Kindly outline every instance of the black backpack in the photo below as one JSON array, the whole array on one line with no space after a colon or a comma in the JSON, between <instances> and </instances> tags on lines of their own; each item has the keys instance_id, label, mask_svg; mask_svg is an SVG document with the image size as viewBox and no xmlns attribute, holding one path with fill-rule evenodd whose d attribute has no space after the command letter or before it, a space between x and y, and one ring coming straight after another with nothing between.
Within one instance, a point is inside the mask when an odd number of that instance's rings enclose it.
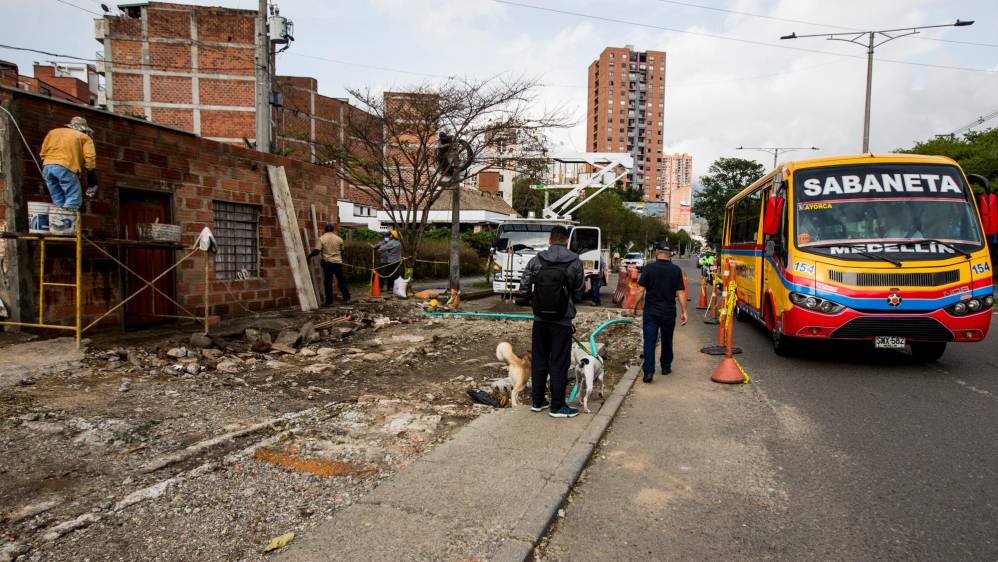
<instances>
[{"instance_id":1,"label":"black backpack","mask_svg":"<svg viewBox=\"0 0 998 562\"><path fill-rule=\"evenodd\" d=\"M533 315L546 320L560 320L565 318L568 308L570 293L568 286L568 277L567 270L569 263L560 264L546 261L538 256L541 267L533 279L532 300Z\"/></svg>"}]
</instances>

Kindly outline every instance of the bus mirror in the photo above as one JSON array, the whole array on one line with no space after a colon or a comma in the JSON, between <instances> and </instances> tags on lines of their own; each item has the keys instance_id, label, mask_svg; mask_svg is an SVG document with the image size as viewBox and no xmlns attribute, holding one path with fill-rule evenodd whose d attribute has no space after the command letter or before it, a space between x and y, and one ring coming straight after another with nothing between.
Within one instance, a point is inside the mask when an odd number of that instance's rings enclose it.
<instances>
[{"instance_id":1,"label":"bus mirror","mask_svg":"<svg viewBox=\"0 0 998 562\"><path fill-rule=\"evenodd\" d=\"M775 241L771 239L766 242L765 249L765 257L773 257L775 253Z\"/></svg>"},{"instance_id":2,"label":"bus mirror","mask_svg":"<svg viewBox=\"0 0 998 562\"><path fill-rule=\"evenodd\" d=\"M985 235L992 236L998 234L998 195L992 194L979 196L979 208Z\"/></svg>"},{"instance_id":3,"label":"bus mirror","mask_svg":"<svg viewBox=\"0 0 998 562\"><path fill-rule=\"evenodd\" d=\"M770 236L775 235L779 233L785 199L782 197L777 197L773 196L767 200L764 214L763 233Z\"/></svg>"}]
</instances>

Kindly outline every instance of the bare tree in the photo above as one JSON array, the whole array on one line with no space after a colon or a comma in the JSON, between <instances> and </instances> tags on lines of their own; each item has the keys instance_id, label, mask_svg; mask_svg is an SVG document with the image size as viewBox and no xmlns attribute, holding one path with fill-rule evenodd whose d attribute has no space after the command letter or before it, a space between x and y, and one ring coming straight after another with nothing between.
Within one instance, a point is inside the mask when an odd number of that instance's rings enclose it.
<instances>
[{"instance_id":1,"label":"bare tree","mask_svg":"<svg viewBox=\"0 0 998 562\"><path fill-rule=\"evenodd\" d=\"M394 228L399 232L405 257L417 257L432 205L446 191L457 187L455 180L437 166L438 133L444 132L468 144L474 164L467 172L471 176L488 167L515 168L519 163L508 154L495 151L496 139L516 138L533 149L537 148L545 130L572 124L564 110L538 108L534 92L538 82L528 79L504 80L499 77L482 80L452 80L442 84L424 84L402 92L376 93L370 90L348 90L355 107L346 123L344 143L320 147L323 159L335 168L337 175L384 206Z\"/></svg>"}]
</instances>

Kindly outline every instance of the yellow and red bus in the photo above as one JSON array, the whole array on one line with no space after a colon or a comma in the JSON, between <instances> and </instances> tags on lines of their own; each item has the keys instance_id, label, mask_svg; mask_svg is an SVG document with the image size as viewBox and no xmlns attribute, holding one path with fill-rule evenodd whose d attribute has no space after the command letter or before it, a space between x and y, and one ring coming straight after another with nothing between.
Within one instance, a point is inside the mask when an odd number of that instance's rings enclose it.
<instances>
[{"instance_id":1,"label":"yellow and red bus","mask_svg":"<svg viewBox=\"0 0 998 562\"><path fill-rule=\"evenodd\" d=\"M728 201L724 221L722 257L736 261L737 313L740 319L755 318L771 332L775 352L783 355L804 339L868 340L880 348L910 349L914 358L930 362L942 356L948 342L980 342L988 334L994 302L993 273L986 238L998 234L998 200L983 177L965 174L952 159L933 156L868 154L804 160L782 164ZM983 186L984 194L975 198L969 179Z\"/></svg>"}]
</instances>

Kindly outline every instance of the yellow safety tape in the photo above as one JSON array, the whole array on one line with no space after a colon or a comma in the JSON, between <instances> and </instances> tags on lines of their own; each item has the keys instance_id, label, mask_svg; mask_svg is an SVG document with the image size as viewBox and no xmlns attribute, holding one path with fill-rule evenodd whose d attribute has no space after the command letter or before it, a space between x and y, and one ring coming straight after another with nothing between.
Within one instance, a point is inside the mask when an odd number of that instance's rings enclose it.
<instances>
[{"instance_id":1,"label":"yellow safety tape","mask_svg":"<svg viewBox=\"0 0 998 562\"><path fill-rule=\"evenodd\" d=\"M743 384L746 384L751 382L751 380L749 376L744 369L736 359L735 363L741 373L743 377Z\"/></svg>"}]
</instances>

